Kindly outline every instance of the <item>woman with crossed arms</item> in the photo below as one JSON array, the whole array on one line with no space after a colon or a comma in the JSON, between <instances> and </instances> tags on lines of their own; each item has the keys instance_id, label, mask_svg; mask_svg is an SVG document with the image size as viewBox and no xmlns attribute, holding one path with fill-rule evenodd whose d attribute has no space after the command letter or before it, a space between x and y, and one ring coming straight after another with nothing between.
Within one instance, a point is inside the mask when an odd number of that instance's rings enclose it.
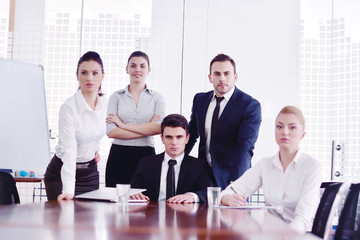
<instances>
[{"instance_id":1,"label":"woman with crossed arms","mask_svg":"<svg viewBox=\"0 0 360 240\"><path fill-rule=\"evenodd\" d=\"M107 187L115 187L116 184L129 184L135 173L141 158L155 155L154 142L154 135L161 134L160 125L165 115L165 101L163 96L157 92L148 88L146 84L146 79L150 72L150 65L149 58L146 53L139 51L135 51L129 56L126 70L130 78L130 84L123 89L117 91L110 95L106 120L107 124L107 136L114 139L109 154L106 169L105 179Z\"/></svg>"},{"instance_id":2,"label":"woman with crossed arms","mask_svg":"<svg viewBox=\"0 0 360 240\"><path fill-rule=\"evenodd\" d=\"M261 187L263 187L266 206L281 206L283 210L279 214L285 221L289 222L291 227L300 232L311 231L313 221L319 202L319 193L321 182L321 169L320 162L300 150L299 145L305 134L305 120L300 109L293 106L286 106L281 110L276 119L275 126L275 138L280 150L275 156L266 158L260 161L253 167L249 169L238 179L227 187L221 194L221 204L228 206L242 206L246 204L246 198L255 192Z\"/></svg>"}]
</instances>

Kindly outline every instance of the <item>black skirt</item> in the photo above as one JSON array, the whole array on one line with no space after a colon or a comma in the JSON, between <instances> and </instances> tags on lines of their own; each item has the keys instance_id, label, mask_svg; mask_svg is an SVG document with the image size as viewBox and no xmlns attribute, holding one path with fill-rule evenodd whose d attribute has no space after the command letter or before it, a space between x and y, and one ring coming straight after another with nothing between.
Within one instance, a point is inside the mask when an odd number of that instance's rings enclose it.
<instances>
[{"instance_id":1,"label":"black skirt","mask_svg":"<svg viewBox=\"0 0 360 240\"><path fill-rule=\"evenodd\" d=\"M97 164L94 159L85 163L78 163L76 170L75 192L75 196L80 194L99 189L99 173L97 168ZM62 193L62 186L61 175L60 173L63 163L60 158L54 155L46 170L44 178L45 187L48 200L56 200L58 196Z\"/></svg>"},{"instance_id":2,"label":"black skirt","mask_svg":"<svg viewBox=\"0 0 360 240\"><path fill-rule=\"evenodd\" d=\"M139 164L141 158L155 155L155 150L153 147L145 146L127 146L112 144L107 162L106 169L105 177L106 187L114 187L118 184L129 184L131 181Z\"/></svg>"}]
</instances>

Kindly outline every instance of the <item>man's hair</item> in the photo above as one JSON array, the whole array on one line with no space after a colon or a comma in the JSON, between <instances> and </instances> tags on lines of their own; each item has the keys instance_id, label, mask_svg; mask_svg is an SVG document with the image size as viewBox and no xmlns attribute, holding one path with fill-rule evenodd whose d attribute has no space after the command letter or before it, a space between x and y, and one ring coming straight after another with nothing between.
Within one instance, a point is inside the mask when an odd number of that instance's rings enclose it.
<instances>
[{"instance_id":1,"label":"man's hair","mask_svg":"<svg viewBox=\"0 0 360 240\"><path fill-rule=\"evenodd\" d=\"M234 71L235 74L236 72L236 65L234 60L229 56L225 54L218 54L218 55L214 57L210 63L210 75L211 73L211 69L214 62L220 62L231 61L229 62L233 65Z\"/></svg>"},{"instance_id":2,"label":"man's hair","mask_svg":"<svg viewBox=\"0 0 360 240\"><path fill-rule=\"evenodd\" d=\"M179 114L170 114L164 118L161 124L161 134L162 136L165 128L166 127L171 127L176 128L174 127L179 127L183 128L186 132L186 136L188 133L188 123L185 117Z\"/></svg>"}]
</instances>

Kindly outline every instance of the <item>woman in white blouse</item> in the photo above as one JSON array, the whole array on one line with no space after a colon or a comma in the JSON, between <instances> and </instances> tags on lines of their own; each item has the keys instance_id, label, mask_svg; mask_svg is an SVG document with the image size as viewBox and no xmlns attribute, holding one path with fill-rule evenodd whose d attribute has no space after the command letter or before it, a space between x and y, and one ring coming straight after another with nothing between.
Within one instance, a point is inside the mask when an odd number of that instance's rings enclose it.
<instances>
[{"instance_id":1,"label":"woman in white blouse","mask_svg":"<svg viewBox=\"0 0 360 240\"><path fill-rule=\"evenodd\" d=\"M154 142L154 135L160 134L160 125L165 115L165 101L162 95L155 91L148 88L145 82L150 72L150 66L149 57L144 52L136 51L129 56L126 70L130 78L130 84L123 89L116 91L110 96L109 101L106 121L108 126L106 130L108 137L113 138L112 144L108 158L105 175L106 187L115 187L116 183L129 184L135 173L141 158L155 155Z\"/></svg>"},{"instance_id":2,"label":"woman in white blouse","mask_svg":"<svg viewBox=\"0 0 360 240\"><path fill-rule=\"evenodd\" d=\"M97 163L99 159L99 149L100 141L105 134L105 123L107 102L101 91L101 86L104 76L103 63L98 53L94 52L87 52L79 59L76 73L79 84L79 88L77 92L63 103L60 109L59 116L59 140L57 145L55 154L47 168L44 179L48 200L63 199L71 199L76 195L90 191L95 190L99 188L99 173L97 167Z\"/></svg>"},{"instance_id":3,"label":"woman in white blouse","mask_svg":"<svg viewBox=\"0 0 360 240\"><path fill-rule=\"evenodd\" d=\"M275 124L275 135L276 141L279 147L279 151L275 156L266 158L260 161L253 167L249 169L238 179L227 187L221 194L221 204L228 206L241 206L246 204L246 198L263 186L265 201L266 206L281 206L283 210L278 213L285 221L289 222L291 227L300 232L310 231L312 226L313 219L319 202L319 192L321 181L321 169L320 162L299 149L299 145L305 134L305 120L300 109L293 106L286 106L281 110L276 119Z\"/></svg>"}]
</instances>

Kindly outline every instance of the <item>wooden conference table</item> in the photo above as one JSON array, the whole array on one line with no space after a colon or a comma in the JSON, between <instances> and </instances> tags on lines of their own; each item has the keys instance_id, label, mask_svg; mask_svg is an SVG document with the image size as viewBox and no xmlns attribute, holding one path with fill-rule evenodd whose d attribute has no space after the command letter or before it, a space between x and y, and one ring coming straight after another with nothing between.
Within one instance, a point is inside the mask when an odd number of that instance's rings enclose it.
<instances>
[{"instance_id":1,"label":"wooden conference table","mask_svg":"<svg viewBox=\"0 0 360 240\"><path fill-rule=\"evenodd\" d=\"M206 204L193 204L189 205L157 203L130 205L127 210L117 203L95 202L74 200L74 201L34 203L6 206L0 206L0 239L48 240L57 239L71 240L110 239L151 239L155 240L170 239L187 239L191 240L202 239L233 239L300 240L319 239L309 234L301 235L290 229L288 225L268 210L263 209L249 210L209 208Z\"/></svg>"}]
</instances>

